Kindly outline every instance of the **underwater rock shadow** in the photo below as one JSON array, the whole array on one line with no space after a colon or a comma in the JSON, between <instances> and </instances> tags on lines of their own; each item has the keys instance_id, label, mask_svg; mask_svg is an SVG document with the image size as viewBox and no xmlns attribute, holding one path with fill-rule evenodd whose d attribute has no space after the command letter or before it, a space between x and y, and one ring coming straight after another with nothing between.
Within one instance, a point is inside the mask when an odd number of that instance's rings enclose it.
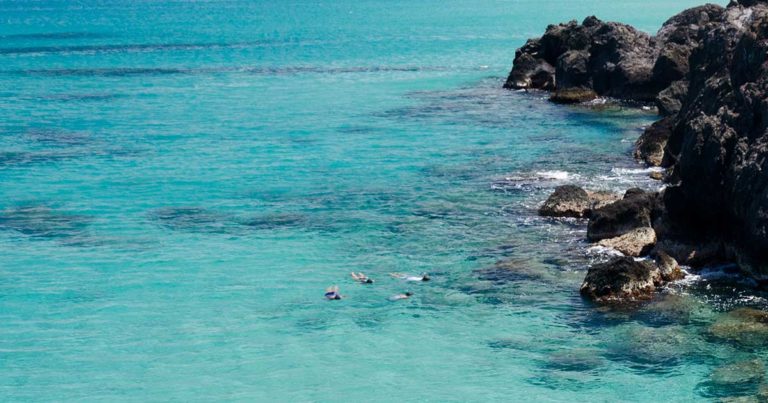
<instances>
[{"instance_id":1,"label":"underwater rock shadow","mask_svg":"<svg viewBox=\"0 0 768 403\"><path fill-rule=\"evenodd\" d=\"M67 131L58 129L46 128L32 128L25 131L22 136L27 141L49 145L72 146L80 146L88 143L92 140L90 133L79 131Z\"/></svg>"},{"instance_id":2,"label":"underwater rock shadow","mask_svg":"<svg viewBox=\"0 0 768 403\"><path fill-rule=\"evenodd\" d=\"M147 52L168 51L205 50L212 49L242 48L267 45L269 42L261 41L252 41L250 42L222 43L163 43L153 44L149 43L129 44L78 45L64 45L9 47L0 47L0 55L48 54L109 53Z\"/></svg>"},{"instance_id":3,"label":"underwater rock shadow","mask_svg":"<svg viewBox=\"0 0 768 403\"><path fill-rule=\"evenodd\" d=\"M0 230L12 231L33 238L76 238L85 236L88 227L92 221L92 218L84 215L69 214L43 205L29 205L4 210L0 212Z\"/></svg>"},{"instance_id":4,"label":"underwater rock shadow","mask_svg":"<svg viewBox=\"0 0 768 403\"><path fill-rule=\"evenodd\" d=\"M0 39L9 40L50 40L73 39L96 39L112 37L113 35L107 33L91 32L41 32L37 33L27 33L0 35Z\"/></svg>"},{"instance_id":5,"label":"underwater rock shadow","mask_svg":"<svg viewBox=\"0 0 768 403\"><path fill-rule=\"evenodd\" d=\"M124 94L108 93L63 93L61 94L44 94L42 95L29 97L29 99L46 101L67 102L71 102L75 103L80 102L106 102L121 98L128 97Z\"/></svg>"},{"instance_id":6,"label":"underwater rock shadow","mask_svg":"<svg viewBox=\"0 0 768 403\"><path fill-rule=\"evenodd\" d=\"M147 215L151 222L163 228L174 231L197 233L224 234L239 236L244 236L264 231L291 230L329 232L337 232L342 224L332 220L327 222L323 220L314 218L310 215L299 213L266 213L251 215L219 212L200 207L165 207L149 211Z\"/></svg>"},{"instance_id":7,"label":"underwater rock shadow","mask_svg":"<svg viewBox=\"0 0 768 403\"><path fill-rule=\"evenodd\" d=\"M4 152L0 152L0 169L9 167L33 165L40 164L55 163L75 159L78 157L78 153L68 152L38 152L16 151L6 151Z\"/></svg>"},{"instance_id":8,"label":"underwater rock shadow","mask_svg":"<svg viewBox=\"0 0 768 403\"><path fill-rule=\"evenodd\" d=\"M201 232L204 233L227 233L229 227L235 226L228 215L223 214L196 207L166 207L153 210L148 213L149 218L159 226L175 231Z\"/></svg>"}]
</instances>

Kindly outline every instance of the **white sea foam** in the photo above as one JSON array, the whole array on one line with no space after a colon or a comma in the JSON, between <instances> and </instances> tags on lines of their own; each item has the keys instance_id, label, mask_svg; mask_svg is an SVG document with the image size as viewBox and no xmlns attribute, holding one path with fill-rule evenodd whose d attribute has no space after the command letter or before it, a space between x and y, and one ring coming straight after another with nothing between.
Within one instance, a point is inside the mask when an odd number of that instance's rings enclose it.
<instances>
[{"instance_id":1,"label":"white sea foam","mask_svg":"<svg viewBox=\"0 0 768 403\"><path fill-rule=\"evenodd\" d=\"M619 257L625 256L624 254L615 249L599 245L589 247L586 251L588 255L593 256Z\"/></svg>"},{"instance_id":2,"label":"white sea foam","mask_svg":"<svg viewBox=\"0 0 768 403\"><path fill-rule=\"evenodd\" d=\"M649 174L653 172L662 172L665 170L660 167L650 167L646 168L612 168L611 171L614 175L624 176L629 175L645 175Z\"/></svg>"},{"instance_id":3,"label":"white sea foam","mask_svg":"<svg viewBox=\"0 0 768 403\"><path fill-rule=\"evenodd\" d=\"M570 172L555 170L549 171L542 171L536 172L536 175L543 179L560 180L567 180L575 178L579 176L579 175L568 173Z\"/></svg>"},{"instance_id":4,"label":"white sea foam","mask_svg":"<svg viewBox=\"0 0 768 403\"><path fill-rule=\"evenodd\" d=\"M676 284L685 285L692 285L701 282L715 282L727 280L744 283L753 286L754 280L748 278L733 270L736 265L730 264L731 265L726 265L704 268L697 273L691 273L689 267L681 266L681 267L686 274L686 277L675 282Z\"/></svg>"}]
</instances>

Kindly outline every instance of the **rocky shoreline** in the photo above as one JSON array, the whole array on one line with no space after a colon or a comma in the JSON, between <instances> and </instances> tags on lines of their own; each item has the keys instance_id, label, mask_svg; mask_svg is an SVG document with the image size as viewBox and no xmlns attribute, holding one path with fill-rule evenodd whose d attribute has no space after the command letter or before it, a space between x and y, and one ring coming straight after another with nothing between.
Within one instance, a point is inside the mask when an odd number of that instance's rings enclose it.
<instances>
[{"instance_id":1,"label":"rocky shoreline","mask_svg":"<svg viewBox=\"0 0 768 403\"><path fill-rule=\"evenodd\" d=\"M505 88L548 90L556 103L582 103L601 97L657 106L661 119L646 129L635 145L635 157L647 165L667 169L657 177L664 180L666 187L660 193L631 189L622 197L593 193L575 186L558 187L540 209L541 216L589 218L587 240L617 250L626 256L591 267L581 288L582 295L598 302L621 302L648 299L659 286L682 277L681 264L695 269L714 264L735 263L743 273L762 283L768 277L768 0L739 0L725 7L709 4L687 10L669 19L653 37L628 25L588 17L580 24L576 22L548 26L542 38L532 39L518 49Z\"/></svg>"}]
</instances>

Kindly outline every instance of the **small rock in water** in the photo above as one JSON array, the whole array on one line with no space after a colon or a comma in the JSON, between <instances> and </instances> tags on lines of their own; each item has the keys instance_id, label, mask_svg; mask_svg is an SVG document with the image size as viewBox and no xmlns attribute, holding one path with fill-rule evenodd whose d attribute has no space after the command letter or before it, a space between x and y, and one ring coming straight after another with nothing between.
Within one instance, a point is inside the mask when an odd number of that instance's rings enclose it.
<instances>
[{"instance_id":1,"label":"small rock in water","mask_svg":"<svg viewBox=\"0 0 768 403\"><path fill-rule=\"evenodd\" d=\"M617 303L648 299L652 297L656 287L661 281L660 270L654 264L644 261L639 262L627 257L620 257L605 263L593 265L589 270L580 290L581 294L587 298L600 303Z\"/></svg>"},{"instance_id":2,"label":"small rock in water","mask_svg":"<svg viewBox=\"0 0 768 403\"><path fill-rule=\"evenodd\" d=\"M657 171L652 171L649 175L650 178L655 180L660 181L664 179L664 175L663 172Z\"/></svg>"},{"instance_id":3,"label":"small rock in water","mask_svg":"<svg viewBox=\"0 0 768 403\"><path fill-rule=\"evenodd\" d=\"M552 193L539 210L540 216L559 217L571 217L580 218L585 216L590 209L591 205L591 201L588 193L583 189L574 185L565 185L557 187L553 194Z\"/></svg>"},{"instance_id":4,"label":"small rock in water","mask_svg":"<svg viewBox=\"0 0 768 403\"><path fill-rule=\"evenodd\" d=\"M626 255L635 257L640 256L650 251L656 242L656 233L652 228L647 227L643 228L638 228L616 238L604 239L597 243L602 246L612 248Z\"/></svg>"},{"instance_id":5,"label":"small rock in water","mask_svg":"<svg viewBox=\"0 0 768 403\"><path fill-rule=\"evenodd\" d=\"M599 97L597 93L590 89L580 88L570 88L568 89L559 90L552 94L550 100L553 102L563 104L573 104L586 102L594 100Z\"/></svg>"}]
</instances>

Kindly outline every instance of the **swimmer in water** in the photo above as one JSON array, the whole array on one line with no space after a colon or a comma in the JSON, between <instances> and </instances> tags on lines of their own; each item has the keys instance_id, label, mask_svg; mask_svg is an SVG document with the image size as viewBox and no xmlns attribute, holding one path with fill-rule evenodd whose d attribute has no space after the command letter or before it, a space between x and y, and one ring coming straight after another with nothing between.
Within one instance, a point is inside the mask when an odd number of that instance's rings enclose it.
<instances>
[{"instance_id":1,"label":"swimmer in water","mask_svg":"<svg viewBox=\"0 0 768 403\"><path fill-rule=\"evenodd\" d=\"M361 272L355 273L356 272L351 272L351 276L354 280L359 282L363 284L371 284L375 281L369 278Z\"/></svg>"},{"instance_id":2,"label":"swimmer in water","mask_svg":"<svg viewBox=\"0 0 768 403\"><path fill-rule=\"evenodd\" d=\"M390 301L396 301L410 298L413 294L414 293L409 292L405 292L407 293L394 295L390 297L389 298Z\"/></svg>"},{"instance_id":3,"label":"swimmer in water","mask_svg":"<svg viewBox=\"0 0 768 403\"><path fill-rule=\"evenodd\" d=\"M430 276L426 273L422 273L421 275L417 276L413 276L405 274L397 273L390 273L390 276L407 281L421 281L423 282L430 281Z\"/></svg>"},{"instance_id":4,"label":"swimmer in water","mask_svg":"<svg viewBox=\"0 0 768 403\"><path fill-rule=\"evenodd\" d=\"M325 297L329 300L339 300L343 298L343 297L339 292L339 286L335 285L327 288L326 287Z\"/></svg>"}]
</instances>

